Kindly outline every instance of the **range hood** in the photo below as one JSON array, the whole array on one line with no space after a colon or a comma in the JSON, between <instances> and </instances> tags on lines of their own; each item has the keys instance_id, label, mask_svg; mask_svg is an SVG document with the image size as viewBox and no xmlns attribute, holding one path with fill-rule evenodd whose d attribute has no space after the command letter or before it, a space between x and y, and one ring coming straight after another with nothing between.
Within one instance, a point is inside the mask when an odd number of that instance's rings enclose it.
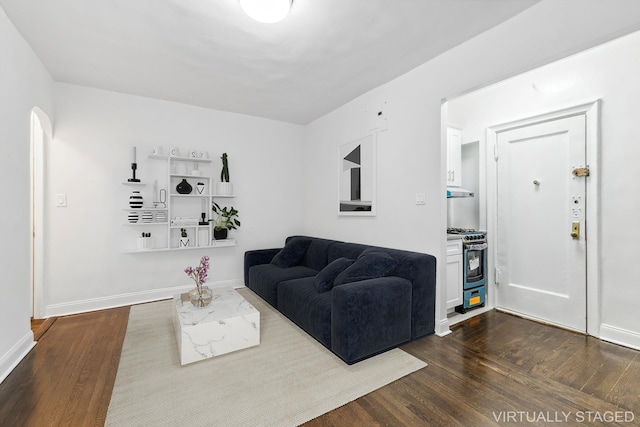
<instances>
[{"instance_id":1,"label":"range hood","mask_svg":"<svg viewBox=\"0 0 640 427\"><path fill-rule=\"evenodd\" d=\"M458 187L447 187L447 198L455 198L470 197L474 197L474 193L468 190Z\"/></svg>"}]
</instances>

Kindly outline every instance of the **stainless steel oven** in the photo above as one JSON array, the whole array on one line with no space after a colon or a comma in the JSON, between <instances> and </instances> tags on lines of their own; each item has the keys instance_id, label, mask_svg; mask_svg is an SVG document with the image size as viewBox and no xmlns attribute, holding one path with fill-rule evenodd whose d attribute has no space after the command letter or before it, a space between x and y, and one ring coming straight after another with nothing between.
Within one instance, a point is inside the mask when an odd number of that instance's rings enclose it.
<instances>
[{"instance_id":1,"label":"stainless steel oven","mask_svg":"<svg viewBox=\"0 0 640 427\"><path fill-rule=\"evenodd\" d=\"M463 248L463 283L461 284L463 289L463 302L460 306L456 307L456 311L463 313L468 309L480 306L484 306L486 294L487 260L487 241L485 232L475 230L451 228L447 230L447 234L457 234L462 236Z\"/></svg>"},{"instance_id":2,"label":"stainless steel oven","mask_svg":"<svg viewBox=\"0 0 640 427\"><path fill-rule=\"evenodd\" d=\"M463 274L463 289L469 289L485 285L486 283L486 255L487 245L486 241L477 243L465 243L463 240L463 257L464 261Z\"/></svg>"}]
</instances>

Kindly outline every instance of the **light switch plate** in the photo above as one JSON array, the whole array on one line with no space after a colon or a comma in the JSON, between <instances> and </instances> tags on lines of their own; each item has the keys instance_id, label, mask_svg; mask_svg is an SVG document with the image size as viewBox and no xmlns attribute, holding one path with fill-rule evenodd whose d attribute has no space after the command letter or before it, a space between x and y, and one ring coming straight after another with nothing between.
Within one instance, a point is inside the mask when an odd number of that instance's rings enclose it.
<instances>
[{"instance_id":1,"label":"light switch plate","mask_svg":"<svg viewBox=\"0 0 640 427\"><path fill-rule=\"evenodd\" d=\"M416 205L425 205L426 203L425 197L425 193L416 193Z\"/></svg>"}]
</instances>

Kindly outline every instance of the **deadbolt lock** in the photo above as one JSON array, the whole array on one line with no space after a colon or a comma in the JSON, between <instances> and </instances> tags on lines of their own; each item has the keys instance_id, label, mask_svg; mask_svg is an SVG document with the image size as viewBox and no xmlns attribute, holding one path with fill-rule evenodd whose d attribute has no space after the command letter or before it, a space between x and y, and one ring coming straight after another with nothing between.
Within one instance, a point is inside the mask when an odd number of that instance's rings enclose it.
<instances>
[{"instance_id":1,"label":"deadbolt lock","mask_svg":"<svg viewBox=\"0 0 640 427\"><path fill-rule=\"evenodd\" d=\"M574 238L579 238L580 234L580 222L578 221L574 221L572 222L571 237Z\"/></svg>"},{"instance_id":2,"label":"deadbolt lock","mask_svg":"<svg viewBox=\"0 0 640 427\"><path fill-rule=\"evenodd\" d=\"M573 169L572 174L576 177L586 177L590 176L590 171L589 166L584 166L586 167L580 167Z\"/></svg>"}]
</instances>

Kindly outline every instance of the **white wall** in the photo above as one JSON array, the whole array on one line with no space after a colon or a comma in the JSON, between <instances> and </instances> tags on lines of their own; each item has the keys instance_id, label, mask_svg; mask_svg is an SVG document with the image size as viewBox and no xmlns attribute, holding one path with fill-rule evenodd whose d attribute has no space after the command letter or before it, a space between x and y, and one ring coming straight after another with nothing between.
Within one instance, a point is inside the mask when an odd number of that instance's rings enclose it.
<instances>
[{"instance_id":1,"label":"white wall","mask_svg":"<svg viewBox=\"0 0 640 427\"><path fill-rule=\"evenodd\" d=\"M583 53L527 73L504 82L450 101L448 108L450 118L464 127L463 136L465 140L485 140L485 131L487 127L541 114L597 100L602 100L601 121L601 164L591 166L599 169L601 178L600 223L600 259L596 260L601 266L600 284L589 284L600 288L599 312L601 317L600 334L602 338L640 348L640 321L636 310L637 278L640 274L640 265L636 260L635 236L640 234L637 230L637 220L640 209L640 197L636 196L634 185L640 149L638 138L638 112L640 108L640 84L636 83L640 71L640 33L635 33Z\"/></svg>"},{"instance_id":2,"label":"white wall","mask_svg":"<svg viewBox=\"0 0 640 427\"><path fill-rule=\"evenodd\" d=\"M415 205L415 192L424 192L431 208L439 199L439 186L429 185L429 176L435 174L439 181L440 155L430 156L424 135L421 99L413 96L384 96L406 88L396 88L404 82L397 80L377 91L365 95L310 125L306 156L309 160L306 187L307 228L312 235L350 241L416 250L424 250L424 242L411 237L415 233L422 233L424 225L437 224L439 212L428 207ZM339 146L367 135L375 124L373 120L379 110L387 117L388 129L377 134L377 215L373 217L338 217L339 159ZM433 125L438 127L440 118L437 112L432 117Z\"/></svg>"},{"instance_id":3,"label":"white wall","mask_svg":"<svg viewBox=\"0 0 640 427\"><path fill-rule=\"evenodd\" d=\"M310 234L431 253L438 258L438 287L445 283L446 219L445 176L446 152L442 150L441 100L500 80L640 28L640 2L624 0L602 2L597 0L557 2L545 0L506 22L445 53L402 76L354 100L310 124L306 158L310 161L306 186L307 228ZM337 216L335 207L337 195L338 146L362 136L371 128L371 115L383 109L388 119L388 130L380 133L378 141L378 182L377 189L378 215L374 218L346 218ZM437 300L437 333L445 334L448 330L444 292L439 292ZM415 206L415 192L425 192L426 206ZM448 123L448 117L443 117L442 122Z\"/></svg>"},{"instance_id":4,"label":"white wall","mask_svg":"<svg viewBox=\"0 0 640 427\"><path fill-rule=\"evenodd\" d=\"M47 156L47 183L45 252L47 256L45 267L45 312L49 315L83 311L167 296L175 292L175 287L193 285L182 270L189 265L195 266L202 255L207 254L211 257L210 285L225 283L243 285L243 254L248 249L283 246L285 236L302 231L303 162L303 127L274 121L60 83L55 83L56 115L54 138ZM222 152L228 152L231 178L237 198L218 202L235 206L240 211L241 229L231 232L238 242L237 247L155 253L123 254L123 250L130 247L142 229L124 225L130 188L121 183L131 176L131 147L137 146L138 177L148 184L142 191L148 206L152 200L153 180L166 181L165 163L147 158L154 145L163 146L166 153L170 146L186 149L207 150L214 161L214 178L219 179ZM55 194L67 194L68 208L55 207Z\"/></svg>"},{"instance_id":5,"label":"white wall","mask_svg":"<svg viewBox=\"0 0 640 427\"><path fill-rule=\"evenodd\" d=\"M0 8L0 147L2 151L0 158L0 179L3 189L3 196L0 202L0 292L0 377L1 382L33 345L33 335L30 329L31 304L30 295L31 282L30 229L30 126L31 110L37 106L52 116L52 79L39 60Z\"/></svg>"}]
</instances>

